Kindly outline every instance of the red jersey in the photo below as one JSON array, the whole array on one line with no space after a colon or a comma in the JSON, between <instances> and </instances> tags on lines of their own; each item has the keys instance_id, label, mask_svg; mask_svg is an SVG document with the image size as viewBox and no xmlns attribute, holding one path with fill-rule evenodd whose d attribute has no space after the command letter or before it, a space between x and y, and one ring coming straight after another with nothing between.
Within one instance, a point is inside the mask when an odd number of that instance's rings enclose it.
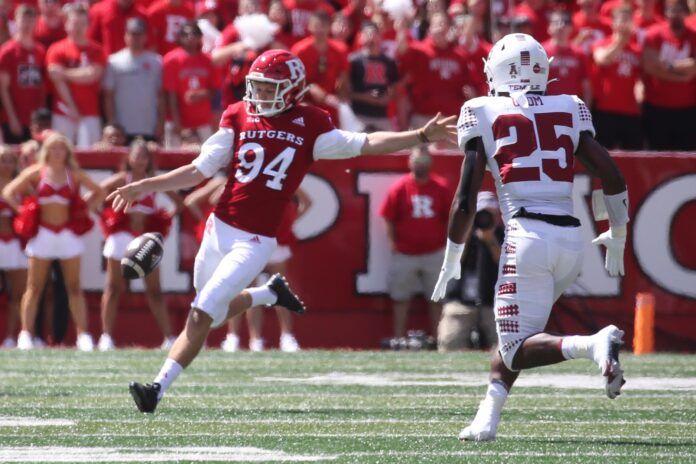
<instances>
[{"instance_id":1,"label":"red jersey","mask_svg":"<svg viewBox=\"0 0 696 464\"><path fill-rule=\"evenodd\" d=\"M475 88L478 96L483 96L487 95L489 90L484 71L484 61L487 57L492 45L483 39L476 38L470 47L459 45L456 50L463 58L466 65L467 73L469 84Z\"/></svg>"},{"instance_id":2,"label":"red jersey","mask_svg":"<svg viewBox=\"0 0 696 464\"><path fill-rule=\"evenodd\" d=\"M531 24L531 35L540 43L549 39L548 29L549 23L548 15L550 11L546 8L542 8L541 10L535 10L525 3L521 3L514 8L514 16L518 17L522 16L528 18Z\"/></svg>"},{"instance_id":3,"label":"red jersey","mask_svg":"<svg viewBox=\"0 0 696 464\"><path fill-rule=\"evenodd\" d=\"M182 128L195 128L211 124L212 114L212 104L210 98L190 103L185 102L185 95L189 90L206 89L214 90L220 87L218 70L214 66L210 57L201 52L193 55L189 54L182 48L177 48L168 53L163 60L163 90L177 94L177 99Z\"/></svg>"},{"instance_id":4,"label":"red jersey","mask_svg":"<svg viewBox=\"0 0 696 464\"><path fill-rule=\"evenodd\" d=\"M48 67L52 64L57 64L67 68L77 68L93 64L105 65L106 60L101 47L97 43L89 41L85 46L79 46L69 38L67 38L53 44L48 50L46 56L46 66ZM72 82L67 83L73 99L81 116L100 116L99 100L100 86L100 80L90 84L83 84ZM53 111L59 114L66 114L62 109L67 107L58 94L54 92Z\"/></svg>"},{"instance_id":5,"label":"red jersey","mask_svg":"<svg viewBox=\"0 0 696 464\"><path fill-rule=\"evenodd\" d=\"M38 16L34 32L34 38L47 49L54 43L65 38L67 36L62 22L57 25L59 27L51 28L47 25L42 16Z\"/></svg>"},{"instance_id":6,"label":"red jersey","mask_svg":"<svg viewBox=\"0 0 696 464\"><path fill-rule=\"evenodd\" d=\"M323 0L282 0L286 10L290 13L291 25L291 34L296 38L306 38L309 34L307 27L309 20L313 12L320 9L325 11L333 17L334 11L327 1Z\"/></svg>"},{"instance_id":7,"label":"red jersey","mask_svg":"<svg viewBox=\"0 0 696 464\"><path fill-rule=\"evenodd\" d=\"M694 13L686 18L684 22L687 27L695 31L696 31L696 13Z\"/></svg>"},{"instance_id":8,"label":"red jersey","mask_svg":"<svg viewBox=\"0 0 696 464\"><path fill-rule=\"evenodd\" d=\"M15 111L21 124L27 127L31 126L31 113L35 110L44 106L46 93L44 75L45 48L36 42L31 49L26 49L16 39L12 38L3 44L0 48L0 71L5 72L10 76L10 82L9 91L13 101Z\"/></svg>"},{"instance_id":9,"label":"red jersey","mask_svg":"<svg viewBox=\"0 0 696 464\"><path fill-rule=\"evenodd\" d=\"M221 118L220 127L234 130L234 140L231 149L230 176L215 210L216 217L229 225L248 232L271 237L275 237L286 210L294 194L314 160L314 146L318 136L335 129L328 113L314 106L296 106L272 118L258 117L247 113L245 104L240 102L229 106Z\"/></svg>"},{"instance_id":10,"label":"red jersey","mask_svg":"<svg viewBox=\"0 0 696 464\"><path fill-rule=\"evenodd\" d=\"M641 74L641 50L635 42L629 42L624 49L617 54L613 62L606 66L595 65L593 84L593 92L594 106L597 110L634 116L640 115L640 109L634 94L634 87ZM594 49L606 47L612 42L613 38L609 37L595 44Z\"/></svg>"},{"instance_id":11,"label":"red jersey","mask_svg":"<svg viewBox=\"0 0 696 464\"><path fill-rule=\"evenodd\" d=\"M465 59L456 51L453 45L446 48L437 48L430 37L425 40L412 44L400 60L400 74L408 76L410 98L412 103L414 113L425 115L434 115L440 112L446 115L458 114L463 96L463 87L469 80Z\"/></svg>"},{"instance_id":12,"label":"red jersey","mask_svg":"<svg viewBox=\"0 0 696 464\"><path fill-rule=\"evenodd\" d=\"M194 10L190 3L183 1L180 5L176 6L172 5L170 0L159 0L151 5L146 14L148 22L150 35L153 39L153 44L156 51L163 56L178 46L177 39L178 32L183 24L188 20L194 19L195 15Z\"/></svg>"},{"instance_id":13,"label":"red jersey","mask_svg":"<svg viewBox=\"0 0 696 464\"><path fill-rule=\"evenodd\" d=\"M400 253L411 255L430 253L441 249L443 245L442 240L447 234L447 226L452 198L452 194L442 179L433 176L424 184L419 184L410 173L401 178L391 187L380 209L380 215L394 226L395 249Z\"/></svg>"},{"instance_id":14,"label":"red jersey","mask_svg":"<svg viewBox=\"0 0 696 464\"><path fill-rule=\"evenodd\" d=\"M315 38L309 37L300 41L293 46L291 52L299 57L305 65L306 73L306 80L307 84L316 84L327 92L335 94L337 85L340 76L348 71L348 52L346 46L342 43L332 39L328 39L328 45L327 50L324 54L320 54L314 44Z\"/></svg>"},{"instance_id":15,"label":"red jersey","mask_svg":"<svg viewBox=\"0 0 696 464\"><path fill-rule=\"evenodd\" d=\"M328 45L326 53L320 54L314 45L314 37L308 37L299 41L292 47L291 51L301 59L305 66L307 84L316 84L325 91L331 94L335 94L340 76L344 75L348 71L349 65L347 47L342 43L332 39L328 39ZM338 115L334 107L326 107L320 104L321 108L329 112L332 116L334 120L338 120Z\"/></svg>"},{"instance_id":16,"label":"red jersey","mask_svg":"<svg viewBox=\"0 0 696 464\"><path fill-rule=\"evenodd\" d=\"M146 20L146 15L144 10L138 5L134 3L129 9L124 10L118 4L117 0L104 0L95 4L90 8L89 15L90 21L88 35L90 39L101 44L107 57L125 47L125 42L124 38L126 21L131 18L136 17Z\"/></svg>"},{"instance_id":17,"label":"red jersey","mask_svg":"<svg viewBox=\"0 0 696 464\"><path fill-rule=\"evenodd\" d=\"M641 47L644 43L645 37L648 30L652 27L658 24L663 24L665 21L661 15L655 14L649 19L646 19L639 11L633 13L633 18L634 32L638 43Z\"/></svg>"},{"instance_id":18,"label":"red jersey","mask_svg":"<svg viewBox=\"0 0 696 464\"><path fill-rule=\"evenodd\" d=\"M277 238L278 245L285 246L289 246L293 244L297 241L297 237L295 236L292 228L297 216L297 206L294 200L290 202L284 212L278 230L276 240Z\"/></svg>"},{"instance_id":19,"label":"red jersey","mask_svg":"<svg viewBox=\"0 0 696 464\"><path fill-rule=\"evenodd\" d=\"M667 23L655 25L647 32L644 44L644 49L651 48L658 52L660 61L671 63L677 60L689 58L696 58L696 32L687 28L681 36L676 36ZM684 108L696 106L696 77L687 82L668 81L646 74L644 77L646 102L656 106L667 108Z\"/></svg>"},{"instance_id":20,"label":"red jersey","mask_svg":"<svg viewBox=\"0 0 696 464\"><path fill-rule=\"evenodd\" d=\"M581 10L572 15L573 33L571 40L573 40L582 32L587 34L586 38L578 45L579 49L586 55L590 54L593 46L596 42L604 39L612 34L612 30L611 21L605 18L600 16L590 20L587 16L584 11Z\"/></svg>"},{"instance_id":21,"label":"red jersey","mask_svg":"<svg viewBox=\"0 0 696 464\"><path fill-rule=\"evenodd\" d=\"M586 65L586 57L579 51L570 47L557 47L549 41L542 44L549 57L554 57L549 66L549 82L546 95L576 95L582 97L583 93L582 81L588 77ZM557 81L551 82L552 79L558 79Z\"/></svg>"}]
</instances>

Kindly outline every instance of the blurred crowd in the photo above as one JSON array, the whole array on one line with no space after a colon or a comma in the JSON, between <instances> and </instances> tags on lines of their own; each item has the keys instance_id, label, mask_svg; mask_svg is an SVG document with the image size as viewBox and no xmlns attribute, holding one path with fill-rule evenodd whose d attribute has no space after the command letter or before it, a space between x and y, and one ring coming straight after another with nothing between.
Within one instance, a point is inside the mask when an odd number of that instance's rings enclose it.
<instances>
[{"instance_id":1,"label":"blurred crowd","mask_svg":"<svg viewBox=\"0 0 696 464\"><path fill-rule=\"evenodd\" d=\"M691 129L696 116L696 0L509 0L235 0L110 0L64 4L55 0L22 3L0 2L0 97L3 142L16 145L38 135L30 131L36 119L50 119L50 126L81 148L124 146L137 137L171 148L196 149L216 127L220 112L229 104L244 98L245 76L253 60L268 48L286 48L299 55L306 67L310 101L330 111L338 126L367 131L416 127L437 113L457 114L464 100L488 93L482 64L493 42L509 32L529 33L540 41L552 57L550 93L577 94L592 108L601 143L612 149L696 150L696 132Z\"/></svg>"}]
</instances>

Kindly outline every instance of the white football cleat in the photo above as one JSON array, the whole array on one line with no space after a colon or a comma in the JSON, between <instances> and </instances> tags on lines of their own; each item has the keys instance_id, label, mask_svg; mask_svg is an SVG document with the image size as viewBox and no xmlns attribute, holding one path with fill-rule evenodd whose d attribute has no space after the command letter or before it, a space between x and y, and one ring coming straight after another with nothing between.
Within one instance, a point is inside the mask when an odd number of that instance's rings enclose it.
<instances>
[{"instance_id":1,"label":"white football cleat","mask_svg":"<svg viewBox=\"0 0 696 464\"><path fill-rule=\"evenodd\" d=\"M280 336L279 347L282 352L296 352L300 351L300 347L295 337L291 334L284 334Z\"/></svg>"},{"instance_id":2,"label":"white football cleat","mask_svg":"<svg viewBox=\"0 0 696 464\"><path fill-rule=\"evenodd\" d=\"M115 345L112 339L109 334L103 333L100 337L97 344L98 350L102 352L114 350L115 349Z\"/></svg>"},{"instance_id":3,"label":"white football cleat","mask_svg":"<svg viewBox=\"0 0 696 464\"><path fill-rule=\"evenodd\" d=\"M471 424L460 432L459 437L459 441L495 441L497 428L500 418L500 411L497 411L491 399L487 398L480 402L479 408L475 417Z\"/></svg>"},{"instance_id":4,"label":"white football cleat","mask_svg":"<svg viewBox=\"0 0 696 464\"><path fill-rule=\"evenodd\" d=\"M592 348L592 357L597 364L605 378L605 388L607 396L612 400L621 394L621 388L625 382L622 369L619 360L619 351L623 341L624 332L613 325L609 325L601 330L595 335L596 341Z\"/></svg>"},{"instance_id":5,"label":"white football cleat","mask_svg":"<svg viewBox=\"0 0 696 464\"><path fill-rule=\"evenodd\" d=\"M239 347L239 338L236 334L228 333L225 339L221 345L221 349L226 352L234 352L238 351Z\"/></svg>"},{"instance_id":6,"label":"white football cleat","mask_svg":"<svg viewBox=\"0 0 696 464\"><path fill-rule=\"evenodd\" d=\"M254 339L250 340L249 345L249 350L252 352L260 352L264 351L264 340L261 338L256 338L258 339Z\"/></svg>"},{"instance_id":7,"label":"white football cleat","mask_svg":"<svg viewBox=\"0 0 696 464\"><path fill-rule=\"evenodd\" d=\"M94 345L93 340L90 334L85 332L78 335L76 341L76 346L79 351L90 352L94 350Z\"/></svg>"},{"instance_id":8,"label":"white football cleat","mask_svg":"<svg viewBox=\"0 0 696 464\"><path fill-rule=\"evenodd\" d=\"M22 330L18 336L17 344L17 348L21 350L30 350L34 348L34 344L33 339L31 335L28 331Z\"/></svg>"},{"instance_id":9,"label":"white football cleat","mask_svg":"<svg viewBox=\"0 0 696 464\"><path fill-rule=\"evenodd\" d=\"M164 339L160 347L161 350L169 351L172 347L177 338L177 337L173 336L169 336Z\"/></svg>"}]
</instances>

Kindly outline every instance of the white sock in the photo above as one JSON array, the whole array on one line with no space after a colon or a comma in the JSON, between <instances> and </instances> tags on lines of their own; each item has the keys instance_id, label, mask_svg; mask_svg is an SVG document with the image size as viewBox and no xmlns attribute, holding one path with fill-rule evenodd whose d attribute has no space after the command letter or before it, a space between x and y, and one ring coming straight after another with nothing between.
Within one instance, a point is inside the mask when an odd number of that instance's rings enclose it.
<instances>
[{"instance_id":1,"label":"white sock","mask_svg":"<svg viewBox=\"0 0 696 464\"><path fill-rule=\"evenodd\" d=\"M490 426L494 429L496 428L505 402L508 395L508 392L503 383L499 381L491 381L488 386L485 398L480 404L479 409L473 423L480 427L483 426Z\"/></svg>"},{"instance_id":2,"label":"white sock","mask_svg":"<svg viewBox=\"0 0 696 464\"><path fill-rule=\"evenodd\" d=\"M252 301L252 307L264 305L274 305L277 301L277 296L267 285L261 285L263 286L246 289L251 297Z\"/></svg>"},{"instance_id":3,"label":"white sock","mask_svg":"<svg viewBox=\"0 0 696 464\"><path fill-rule=\"evenodd\" d=\"M563 338L561 344L562 355L567 359L573 359L580 358L593 359L591 350L594 340L592 336L568 336Z\"/></svg>"},{"instance_id":4,"label":"white sock","mask_svg":"<svg viewBox=\"0 0 696 464\"><path fill-rule=\"evenodd\" d=\"M161 399L166 391L176 379L183 370L184 368L177 362L171 358L167 358L164 363L160 371L153 381L156 383L160 383L161 388L157 399Z\"/></svg>"}]
</instances>

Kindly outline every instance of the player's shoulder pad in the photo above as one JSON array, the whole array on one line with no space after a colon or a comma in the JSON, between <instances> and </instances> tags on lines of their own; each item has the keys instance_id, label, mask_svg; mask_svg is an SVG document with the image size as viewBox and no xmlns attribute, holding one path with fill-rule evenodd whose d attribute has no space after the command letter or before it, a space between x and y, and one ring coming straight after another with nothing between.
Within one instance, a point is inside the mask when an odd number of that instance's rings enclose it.
<instances>
[{"instance_id":1,"label":"player's shoulder pad","mask_svg":"<svg viewBox=\"0 0 696 464\"><path fill-rule=\"evenodd\" d=\"M245 103L243 102L236 102L229 105L224 111L221 117L219 126L227 128L234 128L239 115L241 114L245 114L246 110Z\"/></svg>"},{"instance_id":2,"label":"player's shoulder pad","mask_svg":"<svg viewBox=\"0 0 696 464\"><path fill-rule=\"evenodd\" d=\"M318 134L324 133L336 128L330 113L327 111L314 105L308 104L303 105L298 105L295 110L299 113L299 117L302 121L298 121L299 124L309 128L316 129Z\"/></svg>"},{"instance_id":3,"label":"player's shoulder pad","mask_svg":"<svg viewBox=\"0 0 696 464\"><path fill-rule=\"evenodd\" d=\"M480 96L468 100L464 103L463 107L475 108L479 108L484 106L489 102L491 97L487 96Z\"/></svg>"}]
</instances>

